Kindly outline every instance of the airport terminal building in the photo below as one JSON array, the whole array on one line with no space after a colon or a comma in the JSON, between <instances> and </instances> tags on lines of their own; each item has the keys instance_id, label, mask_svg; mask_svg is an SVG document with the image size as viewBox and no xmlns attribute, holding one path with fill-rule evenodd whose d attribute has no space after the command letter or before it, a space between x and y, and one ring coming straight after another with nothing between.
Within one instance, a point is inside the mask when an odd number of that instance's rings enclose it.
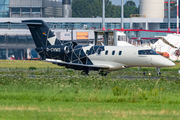
<instances>
[{"instance_id":1,"label":"airport terminal building","mask_svg":"<svg viewBox=\"0 0 180 120\"><path fill-rule=\"evenodd\" d=\"M55 33L57 37L62 40L68 40L83 41L87 40L92 41L94 40L94 34L93 34L95 30L101 30L102 26L102 18L72 18L71 4L70 0L64 0L61 2L54 0L1 0L0 3L0 59L6 59L13 54L17 59L23 59L29 57L38 57L32 50L35 46L29 30L26 25L20 24L11 24L14 22L21 22L22 20L35 19L40 19L45 21L48 25ZM159 0L159 2L156 0L146 1L148 0L141 0L141 4L140 14L144 14L147 16L143 17L131 16L131 18L124 18L124 29L132 29L129 31L125 31L126 35L130 38L152 38L158 36L166 35L169 32L152 32L154 30L167 31L168 27L168 19L166 16L167 12L166 11L166 7L167 5L166 0ZM121 18L105 18L105 26L107 30L121 29ZM176 19L174 15L176 10L171 10L171 18L170 23L171 31L176 31ZM159 7L158 12L153 12L149 13L148 6L152 6L149 4L155 4L152 2L156 2ZM76 35L80 33L85 34L85 33L89 34L87 38L78 38ZM139 30L153 30L149 31L144 32ZM140 31L133 31L133 29L137 29ZM158 9L156 5L154 9Z\"/></svg>"}]
</instances>

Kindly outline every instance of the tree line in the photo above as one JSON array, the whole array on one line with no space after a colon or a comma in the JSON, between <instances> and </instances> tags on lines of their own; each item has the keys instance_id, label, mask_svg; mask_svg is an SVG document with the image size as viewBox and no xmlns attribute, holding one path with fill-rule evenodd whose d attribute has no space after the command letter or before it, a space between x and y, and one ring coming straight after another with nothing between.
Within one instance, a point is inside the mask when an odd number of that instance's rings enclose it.
<instances>
[{"instance_id":1,"label":"tree line","mask_svg":"<svg viewBox=\"0 0 180 120\"><path fill-rule=\"evenodd\" d=\"M72 0L72 16L75 17L89 17L91 18L102 17L102 0ZM121 16L121 6L118 5L118 6L111 4L113 3L109 0L105 0L105 16L108 18L120 18ZM129 18L131 14L139 14L139 9L133 1L130 0L126 2L124 6L124 16L125 18Z\"/></svg>"}]
</instances>

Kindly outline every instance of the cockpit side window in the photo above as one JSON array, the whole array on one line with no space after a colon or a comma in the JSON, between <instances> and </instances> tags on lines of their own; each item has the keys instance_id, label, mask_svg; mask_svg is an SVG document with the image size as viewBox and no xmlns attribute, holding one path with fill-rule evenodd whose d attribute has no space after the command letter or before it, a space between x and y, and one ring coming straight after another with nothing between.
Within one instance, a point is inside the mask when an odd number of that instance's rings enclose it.
<instances>
[{"instance_id":1,"label":"cockpit side window","mask_svg":"<svg viewBox=\"0 0 180 120\"><path fill-rule=\"evenodd\" d=\"M145 52L148 52L148 54L153 55L159 55L159 54L152 50L148 50Z\"/></svg>"},{"instance_id":2,"label":"cockpit side window","mask_svg":"<svg viewBox=\"0 0 180 120\"><path fill-rule=\"evenodd\" d=\"M145 51L146 50L139 50L138 53L140 55L147 55Z\"/></svg>"},{"instance_id":3,"label":"cockpit side window","mask_svg":"<svg viewBox=\"0 0 180 120\"><path fill-rule=\"evenodd\" d=\"M140 55L160 55L155 52L156 51L150 50L139 50L138 53Z\"/></svg>"}]
</instances>

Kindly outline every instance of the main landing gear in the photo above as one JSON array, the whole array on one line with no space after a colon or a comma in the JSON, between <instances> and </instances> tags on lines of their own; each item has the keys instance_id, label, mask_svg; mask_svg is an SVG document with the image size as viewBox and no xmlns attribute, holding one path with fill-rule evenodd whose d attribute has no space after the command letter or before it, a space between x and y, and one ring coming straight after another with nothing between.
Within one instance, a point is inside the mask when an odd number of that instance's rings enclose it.
<instances>
[{"instance_id":1,"label":"main landing gear","mask_svg":"<svg viewBox=\"0 0 180 120\"><path fill-rule=\"evenodd\" d=\"M81 75L89 75L90 69L84 69L81 73Z\"/></svg>"},{"instance_id":2,"label":"main landing gear","mask_svg":"<svg viewBox=\"0 0 180 120\"><path fill-rule=\"evenodd\" d=\"M101 71L98 73L102 76L107 76L108 72L102 71Z\"/></svg>"},{"instance_id":3,"label":"main landing gear","mask_svg":"<svg viewBox=\"0 0 180 120\"><path fill-rule=\"evenodd\" d=\"M157 75L161 75L160 68L156 68L155 71L158 71Z\"/></svg>"},{"instance_id":4,"label":"main landing gear","mask_svg":"<svg viewBox=\"0 0 180 120\"><path fill-rule=\"evenodd\" d=\"M89 75L90 71L90 69L88 68L86 69L84 69L81 73L81 75ZM99 71L99 74L102 76L108 76L106 75L110 72L103 71Z\"/></svg>"}]
</instances>

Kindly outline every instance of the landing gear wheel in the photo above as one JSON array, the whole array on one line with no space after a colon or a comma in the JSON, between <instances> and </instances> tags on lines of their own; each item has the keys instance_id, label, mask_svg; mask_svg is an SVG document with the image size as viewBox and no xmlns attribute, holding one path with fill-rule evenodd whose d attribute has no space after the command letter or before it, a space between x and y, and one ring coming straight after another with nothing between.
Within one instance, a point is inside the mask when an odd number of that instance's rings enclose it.
<instances>
[{"instance_id":1,"label":"landing gear wheel","mask_svg":"<svg viewBox=\"0 0 180 120\"><path fill-rule=\"evenodd\" d=\"M161 72L158 72L157 75L161 75Z\"/></svg>"},{"instance_id":2,"label":"landing gear wheel","mask_svg":"<svg viewBox=\"0 0 180 120\"><path fill-rule=\"evenodd\" d=\"M155 72L156 71L158 71L157 75L161 75L160 68L156 68Z\"/></svg>"},{"instance_id":3,"label":"landing gear wheel","mask_svg":"<svg viewBox=\"0 0 180 120\"><path fill-rule=\"evenodd\" d=\"M101 71L98 73L102 76L107 76L108 72Z\"/></svg>"}]
</instances>

